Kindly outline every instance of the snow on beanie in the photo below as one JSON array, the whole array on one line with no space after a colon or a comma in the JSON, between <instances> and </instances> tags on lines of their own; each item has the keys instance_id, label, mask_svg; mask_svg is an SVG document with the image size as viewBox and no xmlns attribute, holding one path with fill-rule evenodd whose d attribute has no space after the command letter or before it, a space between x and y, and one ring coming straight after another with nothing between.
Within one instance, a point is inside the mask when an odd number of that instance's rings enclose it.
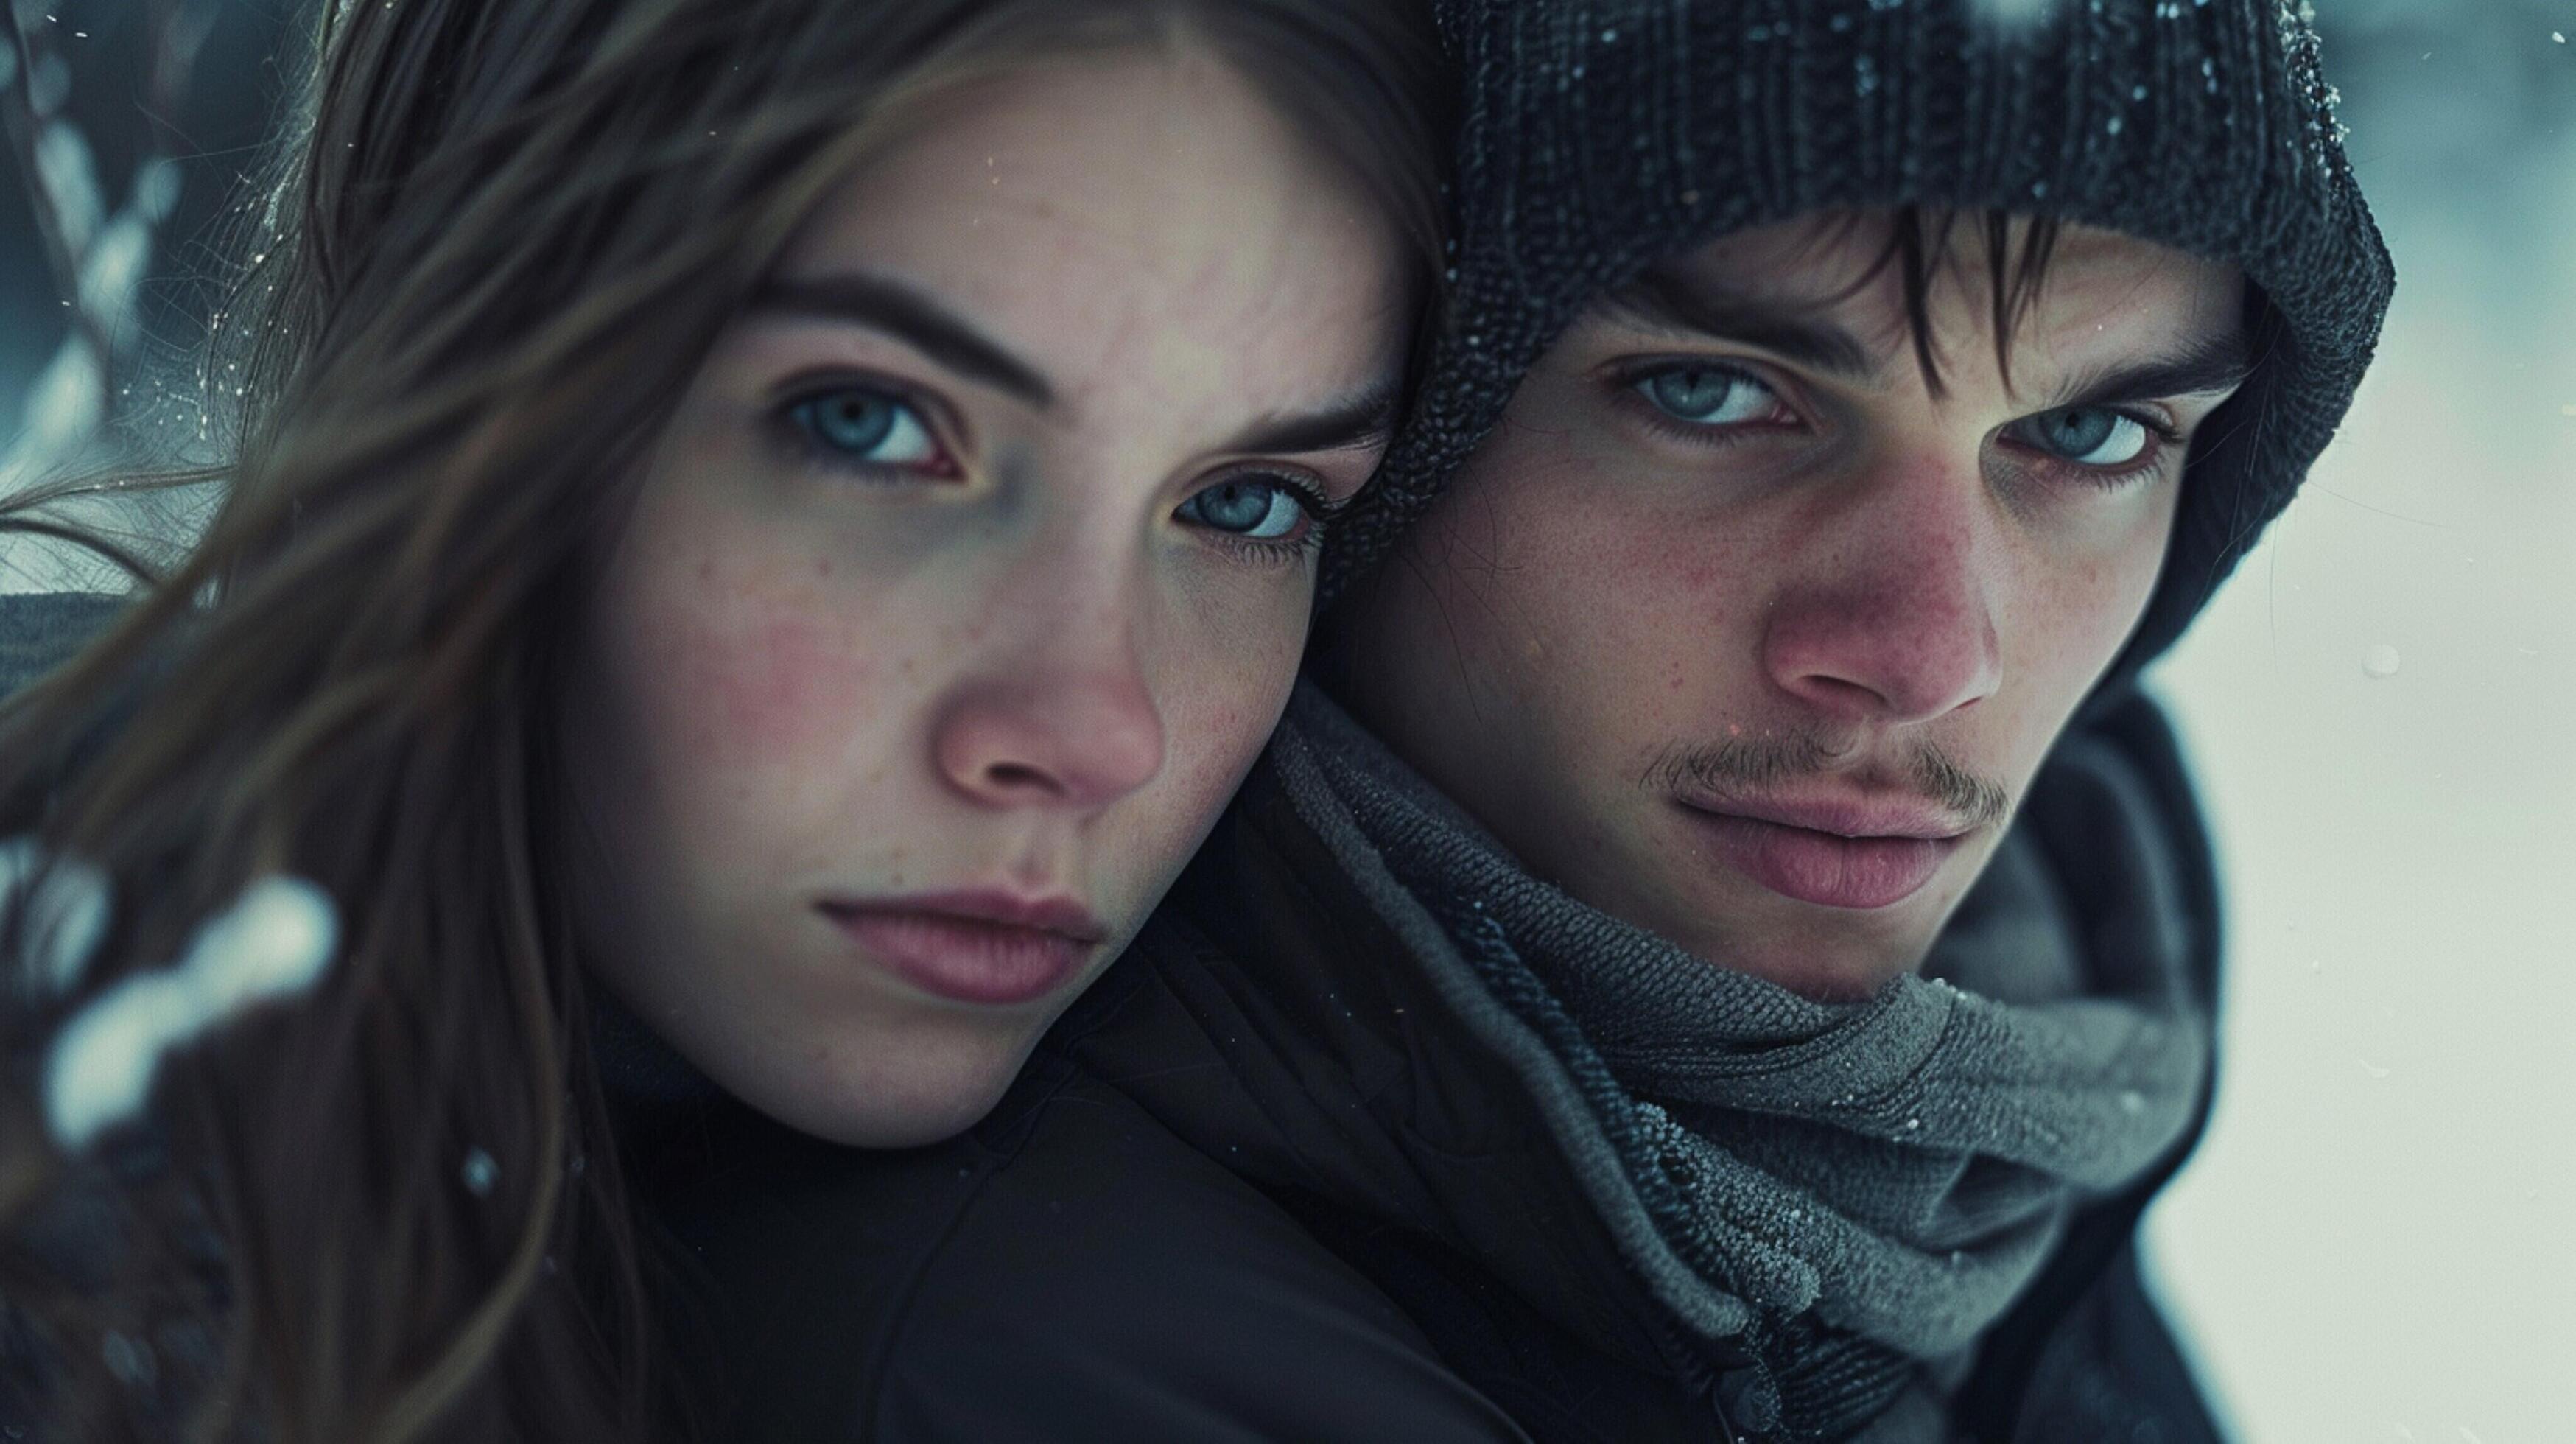
<instances>
[{"instance_id":1,"label":"snow on beanie","mask_svg":"<svg viewBox=\"0 0 2576 1444\"><path fill-rule=\"evenodd\" d=\"M1451 297L1414 411L1367 500L1339 524L1324 583L1328 598L1380 561L1498 419L1523 374L1589 301L1661 259L1730 233L1823 210L1914 205L2001 210L2102 227L2240 266L2267 304L2256 375L2203 429L2187 466L2179 516L2159 587L2120 668L2125 674L2168 647L2286 503L2340 423L2375 345L2393 286L2393 267L2346 159L2309 7L2300 0L1440 0L1441 26L1463 86Z\"/></svg>"}]
</instances>

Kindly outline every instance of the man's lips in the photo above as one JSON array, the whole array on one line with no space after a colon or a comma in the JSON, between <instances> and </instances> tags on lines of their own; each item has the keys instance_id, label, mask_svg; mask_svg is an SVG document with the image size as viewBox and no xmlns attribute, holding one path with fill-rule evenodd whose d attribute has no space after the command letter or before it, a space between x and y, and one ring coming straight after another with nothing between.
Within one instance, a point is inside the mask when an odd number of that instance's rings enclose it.
<instances>
[{"instance_id":1,"label":"man's lips","mask_svg":"<svg viewBox=\"0 0 2576 1444\"><path fill-rule=\"evenodd\" d=\"M1775 893L1812 905L1857 910L1891 907L1921 892L1972 829L1946 814L1909 799L1793 799L1731 798L1681 801L1683 815L1726 863Z\"/></svg>"},{"instance_id":2,"label":"man's lips","mask_svg":"<svg viewBox=\"0 0 2576 1444\"><path fill-rule=\"evenodd\" d=\"M998 890L973 890L875 899L825 898L816 907L876 961L923 990L956 1001L999 1007L1028 1002L1063 987L1107 939L1109 930L1079 903L1066 896L1027 897Z\"/></svg>"},{"instance_id":3,"label":"man's lips","mask_svg":"<svg viewBox=\"0 0 2576 1444\"><path fill-rule=\"evenodd\" d=\"M1974 829L1972 825L1923 801L1904 797L1870 798L1817 797L1805 799L1750 796L1683 798L1683 805L1697 810L1856 840L1891 839L1940 841L1955 839Z\"/></svg>"}]
</instances>

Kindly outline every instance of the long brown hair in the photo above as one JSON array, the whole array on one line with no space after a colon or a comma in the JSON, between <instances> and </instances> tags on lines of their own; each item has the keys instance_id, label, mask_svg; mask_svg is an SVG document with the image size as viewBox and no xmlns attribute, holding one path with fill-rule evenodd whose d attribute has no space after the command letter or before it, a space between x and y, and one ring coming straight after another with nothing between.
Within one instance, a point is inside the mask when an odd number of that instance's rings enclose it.
<instances>
[{"instance_id":1,"label":"long brown hair","mask_svg":"<svg viewBox=\"0 0 2576 1444\"><path fill-rule=\"evenodd\" d=\"M246 257L219 375L239 417L223 504L202 539L72 662L0 710L0 832L100 869L116 898L104 945L67 991L32 987L31 908L0 898L0 1048L0 1376L0 1405L39 1409L49 1437L641 1438L668 1431L647 1383L655 1334L637 1235L585 1030L584 981L558 880L566 839L553 720L569 627L628 500L626 480L700 361L802 220L927 90L1070 48L1201 39L1224 54L1378 198L1405 238L1427 302L1439 262L1437 57L1415 6L1377 0L325 0L309 82ZM164 1062L145 1119L84 1150L48 1138L37 1064L66 1020L119 981L178 957L195 927L270 873L319 883L341 912L338 955L310 995L245 1017ZM0 520L7 532L61 534L50 505L111 493L134 477L56 486Z\"/></svg>"}]
</instances>

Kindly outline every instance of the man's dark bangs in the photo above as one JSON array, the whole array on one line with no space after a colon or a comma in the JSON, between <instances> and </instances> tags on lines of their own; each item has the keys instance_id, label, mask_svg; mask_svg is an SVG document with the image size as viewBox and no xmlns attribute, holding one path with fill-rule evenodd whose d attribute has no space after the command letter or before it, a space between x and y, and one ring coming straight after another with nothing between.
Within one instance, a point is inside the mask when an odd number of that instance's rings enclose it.
<instances>
[{"instance_id":1,"label":"man's dark bangs","mask_svg":"<svg viewBox=\"0 0 2576 1444\"><path fill-rule=\"evenodd\" d=\"M1843 243L1865 225L1885 223L1886 237L1874 261L1835 301L1859 294L1894 267L1900 278L1907 324L1918 365L1932 395L1946 395L1942 358L1934 338L1929 311L1931 291L1945 270L1959 275L1967 264L1960 247L1964 226L1982 230L1992 340L1998 373L2009 387L2013 335L2037 305L2063 225L2055 216L2022 217L2001 209L1917 205L1883 210L1844 212L1823 236L1828 243ZM2016 246L2013 234L2016 220L2025 226Z\"/></svg>"}]
</instances>

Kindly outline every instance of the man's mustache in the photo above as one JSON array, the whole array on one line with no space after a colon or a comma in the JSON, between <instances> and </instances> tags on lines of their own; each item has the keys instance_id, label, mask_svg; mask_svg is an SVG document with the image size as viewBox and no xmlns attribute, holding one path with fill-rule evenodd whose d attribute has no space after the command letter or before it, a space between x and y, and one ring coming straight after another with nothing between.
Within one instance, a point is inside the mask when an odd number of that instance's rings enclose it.
<instances>
[{"instance_id":1,"label":"man's mustache","mask_svg":"<svg viewBox=\"0 0 2576 1444\"><path fill-rule=\"evenodd\" d=\"M1761 792L1789 782L1849 769L1851 749L1836 747L1815 732L1792 731L1755 736L1747 735L1701 745L1672 744L1643 772L1641 785L1656 793L1695 791L1721 795ZM1903 774L1911 787L1972 829L2005 822L2013 811L2013 793L2002 784L1973 772L1928 741L1912 744Z\"/></svg>"}]
</instances>

